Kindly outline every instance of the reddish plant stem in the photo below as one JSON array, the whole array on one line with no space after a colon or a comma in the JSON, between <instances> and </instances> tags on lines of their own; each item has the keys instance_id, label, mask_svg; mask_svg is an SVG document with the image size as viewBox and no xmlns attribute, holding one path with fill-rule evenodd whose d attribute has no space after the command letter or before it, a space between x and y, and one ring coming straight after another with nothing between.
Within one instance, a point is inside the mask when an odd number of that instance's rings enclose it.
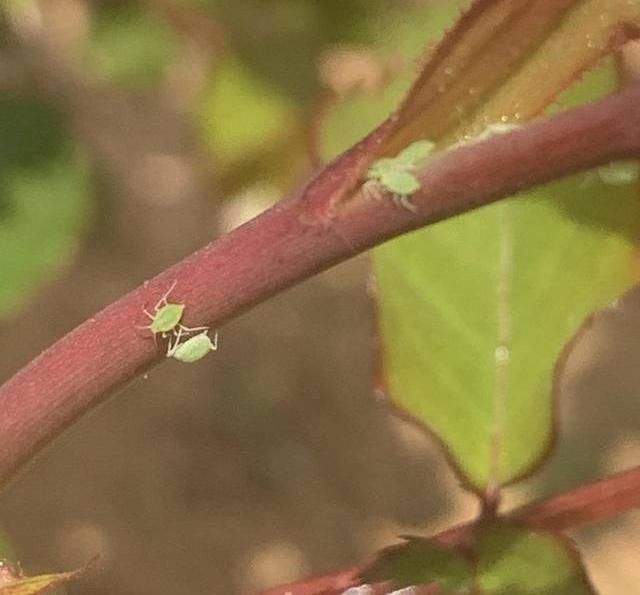
<instances>
[{"instance_id":1,"label":"reddish plant stem","mask_svg":"<svg viewBox=\"0 0 640 595\"><path fill-rule=\"evenodd\" d=\"M607 519L627 511L640 508L640 466L594 482L522 507L510 512L507 516L514 520L523 522L528 526L545 530L557 531L570 529L581 525Z\"/></svg>"},{"instance_id":2,"label":"reddish plant stem","mask_svg":"<svg viewBox=\"0 0 640 595\"><path fill-rule=\"evenodd\" d=\"M286 288L392 237L492 202L526 188L618 158L640 156L640 85L635 85L618 94L505 135L443 153L420 174L422 189L411 198L420 211L416 215L387 201L377 202L358 192L346 200L340 190L358 187L358 170L367 154L357 149L328 167L305 189L227 235L211 243L128 294L62 338L0 387L0 486L6 483L28 460L78 418L137 375L162 359L162 350L156 348L148 333L137 328L148 323L141 310L154 304L175 281L172 300L186 304L186 325L210 324L215 327ZM375 135L361 145L368 150L375 144Z\"/></svg>"}]
</instances>

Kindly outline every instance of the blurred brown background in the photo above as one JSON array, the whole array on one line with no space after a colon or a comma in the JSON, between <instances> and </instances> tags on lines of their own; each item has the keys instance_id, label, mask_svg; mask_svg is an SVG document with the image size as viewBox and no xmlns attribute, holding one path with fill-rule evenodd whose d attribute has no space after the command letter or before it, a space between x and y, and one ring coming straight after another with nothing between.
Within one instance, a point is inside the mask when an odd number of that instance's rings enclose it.
<instances>
[{"instance_id":1,"label":"blurred brown background","mask_svg":"<svg viewBox=\"0 0 640 595\"><path fill-rule=\"evenodd\" d=\"M367 258L357 258L284 294L221 329L221 350L197 366L164 363L70 429L0 496L0 524L12 553L29 573L73 568L100 554L97 571L68 591L92 595L246 593L357 562L400 534L432 532L474 515L475 501L462 491L434 441L387 414L372 392L373 310L367 292ZM208 151L190 114L194 99L214 77L215 65L238 35L237 54L244 57L278 39L284 52L300 37L305 42L299 60L308 67L304 77L290 65L297 87L289 93L310 122L323 94L321 60L342 37L352 43L360 33L295 28L303 2L248 2L244 9L216 1L208 13L199 3L137 2L176 34L174 53L162 77L149 86L133 88L96 75L81 58L101 4L76 0L25 2L5 23L6 40L0 51L0 89L28 88L51 101L68 115L71 133L91 165L93 212L80 239L76 257L58 277L39 289L17 314L0 322L0 377L4 379L69 330L130 289L265 207L311 169L305 159L288 155L283 148L305 147L314 129L293 119L282 138L271 139L266 158L258 151L247 160L218 159ZM640 294L629 296L617 310L610 310L583 340L572 361L562 400L563 434L554 457L536 477L507 491L507 503L514 504L637 464L640 451L640 367L636 356L640 330ZM589 571L603 594L639 593L640 516L636 511L607 524L586 528L575 536L584 549ZM340 55L337 73L348 62L343 78L325 74L338 90L351 68L360 87L382 85L388 68L402 68L396 57L378 58L360 50ZM379 3L327 3L320 15L330 23L381 9ZM238 177L250 164L256 184ZM272 77L285 76L274 66Z\"/></svg>"}]
</instances>

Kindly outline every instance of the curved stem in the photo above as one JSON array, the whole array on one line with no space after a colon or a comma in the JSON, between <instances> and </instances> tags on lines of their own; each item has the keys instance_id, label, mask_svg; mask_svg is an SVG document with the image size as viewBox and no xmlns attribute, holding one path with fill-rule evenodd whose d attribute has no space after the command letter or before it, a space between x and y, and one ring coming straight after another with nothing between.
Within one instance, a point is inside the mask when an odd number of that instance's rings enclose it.
<instances>
[{"instance_id":1,"label":"curved stem","mask_svg":"<svg viewBox=\"0 0 640 595\"><path fill-rule=\"evenodd\" d=\"M418 174L422 187L412 198L416 213L395 206L392 200L370 201L360 189L362 163L372 155L366 149L376 142L375 132L325 169L305 188L231 233L211 243L128 294L62 338L0 387L0 485L6 483L20 467L78 418L137 375L164 358L148 333L137 328L145 323L144 308L156 303L175 282L172 300L186 305L185 324L217 326L286 288L392 237L495 201L529 187L618 158L640 156L640 85L634 85L621 93L518 130L442 153Z\"/></svg>"},{"instance_id":2,"label":"curved stem","mask_svg":"<svg viewBox=\"0 0 640 595\"><path fill-rule=\"evenodd\" d=\"M556 531L570 529L585 524L607 519L627 511L640 508L640 466L610 476L519 508L509 513L508 517L539 529Z\"/></svg>"}]
</instances>

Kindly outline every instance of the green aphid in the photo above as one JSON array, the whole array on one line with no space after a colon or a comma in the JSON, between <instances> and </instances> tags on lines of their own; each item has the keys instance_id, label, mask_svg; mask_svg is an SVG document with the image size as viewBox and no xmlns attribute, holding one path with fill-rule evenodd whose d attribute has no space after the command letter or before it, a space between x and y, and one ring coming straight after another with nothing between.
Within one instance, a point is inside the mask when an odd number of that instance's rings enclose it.
<instances>
[{"instance_id":1,"label":"green aphid","mask_svg":"<svg viewBox=\"0 0 640 595\"><path fill-rule=\"evenodd\" d=\"M186 332L192 332L209 328L207 327L198 327L190 328L180 324L185 308L184 304L168 303L168 297L175 287L177 282L174 282L167 292L166 292L154 307L153 313L143 309L145 314L151 320L150 324L141 328L150 330L155 336L159 334L164 338L171 334L176 335L179 331Z\"/></svg>"},{"instance_id":2,"label":"green aphid","mask_svg":"<svg viewBox=\"0 0 640 595\"><path fill-rule=\"evenodd\" d=\"M410 168L416 168L423 164L432 154L435 148L435 143L428 140L419 140L411 144L401 151L393 160L400 164Z\"/></svg>"},{"instance_id":3,"label":"green aphid","mask_svg":"<svg viewBox=\"0 0 640 595\"><path fill-rule=\"evenodd\" d=\"M208 334L208 329L187 339L183 342L179 342L182 336L182 331L178 330L174 343L169 345L167 352L167 356L184 363L193 363L205 357L209 352L217 350L218 340L218 334L215 333L213 342Z\"/></svg>"},{"instance_id":4,"label":"green aphid","mask_svg":"<svg viewBox=\"0 0 640 595\"><path fill-rule=\"evenodd\" d=\"M391 193L395 202L414 212L418 211L408 198L421 188L418 178L412 173L431 156L435 147L433 142L426 140L419 140L408 146L395 157L391 158L381 158L372 164L367 173L367 180L362 189L369 195L376 199L382 199L382 190Z\"/></svg>"}]
</instances>

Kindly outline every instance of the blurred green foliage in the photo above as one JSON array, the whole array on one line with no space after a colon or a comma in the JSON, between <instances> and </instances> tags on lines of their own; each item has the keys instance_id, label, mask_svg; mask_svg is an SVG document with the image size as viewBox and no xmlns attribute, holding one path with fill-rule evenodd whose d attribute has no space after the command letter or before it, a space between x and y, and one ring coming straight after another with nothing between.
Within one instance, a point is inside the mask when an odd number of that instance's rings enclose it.
<instances>
[{"instance_id":1,"label":"blurred green foliage","mask_svg":"<svg viewBox=\"0 0 640 595\"><path fill-rule=\"evenodd\" d=\"M234 190L260 180L284 186L300 175L302 163L300 159L306 123L321 90L316 66L323 51L337 43L355 43L371 39L364 23L386 5L378 0L329 0L325 2L283 0L235 2L223 0L180 0L167 11L164 4L153 5L137 0L89 3L89 26L78 64L78 75L126 93L156 93L161 85L170 84L171 68L188 54L189 32L182 23L207 19L223 28L223 46L213 44L211 68L202 93L191 107L194 126L215 160L222 186L230 179ZM0 316L12 313L43 282L54 277L73 255L90 211L89 167L62 114L43 99L21 93L0 95L0 131L3 141L0 147L0 215ZM0 10L1 46L13 52L25 15L31 15L28 0L6 3Z\"/></svg>"},{"instance_id":2,"label":"blurred green foliage","mask_svg":"<svg viewBox=\"0 0 640 595\"><path fill-rule=\"evenodd\" d=\"M171 29L165 22L136 3L115 2L97 4L93 20L94 25L87 49L89 63L98 77L106 81L134 89L149 87L160 83L165 77L167 68L175 57L177 52L177 41Z\"/></svg>"},{"instance_id":3,"label":"blurred green foliage","mask_svg":"<svg viewBox=\"0 0 640 595\"><path fill-rule=\"evenodd\" d=\"M229 37L230 44L241 60L259 76L302 104L307 104L315 100L319 89L316 69L318 57L323 50L336 44L372 42L371 34L367 26L368 20L386 5L380 0L325 0L321 2L309 0L246 0L239 2L232 0L200 0L198 4L205 7L210 15L221 23Z\"/></svg>"},{"instance_id":4,"label":"blurred green foliage","mask_svg":"<svg viewBox=\"0 0 640 595\"><path fill-rule=\"evenodd\" d=\"M0 146L0 164L4 167L34 167L41 163L59 159L64 152L66 131L61 114L56 112L39 100L28 96L16 96L6 95L0 97L0 117L2 124L2 137L4 142Z\"/></svg>"},{"instance_id":5,"label":"blurred green foliage","mask_svg":"<svg viewBox=\"0 0 640 595\"><path fill-rule=\"evenodd\" d=\"M220 171L223 192L233 191L261 180L276 184L285 193L293 179L301 178L303 161L295 158L295 154L305 151L304 140L311 126L319 100L326 91L320 84L318 66L323 53L340 45L372 43L373 37L370 21L386 11L385 4L378 0L330 0L323 2L292 0L249 0L241 3L230 0L196 0L196 4L223 27L226 47L225 53L213 70L197 113L199 127ZM298 175L290 175L297 169Z\"/></svg>"},{"instance_id":6,"label":"blurred green foliage","mask_svg":"<svg viewBox=\"0 0 640 595\"><path fill-rule=\"evenodd\" d=\"M204 96L199 114L200 127L206 144L210 147L213 155L221 166L244 160L269 146L269 142L276 143L297 121L294 103L285 95L256 75L239 59L228 58L219 67Z\"/></svg>"},{"instance_id":7,"label":"blurred green foliage","mask_svg":"<svg viewBox=\"0 0 640 595\"><path fill-rule=\"evenodd\" d=\"M0 317L13 312L43 280L50 279L72 255L88 213L87 168L74 146L62 115L38 99L24 95L0 95L0 136L3 140L0 146L0 269L2 273L0 287Z\"/></svg>"}]
</instances>

